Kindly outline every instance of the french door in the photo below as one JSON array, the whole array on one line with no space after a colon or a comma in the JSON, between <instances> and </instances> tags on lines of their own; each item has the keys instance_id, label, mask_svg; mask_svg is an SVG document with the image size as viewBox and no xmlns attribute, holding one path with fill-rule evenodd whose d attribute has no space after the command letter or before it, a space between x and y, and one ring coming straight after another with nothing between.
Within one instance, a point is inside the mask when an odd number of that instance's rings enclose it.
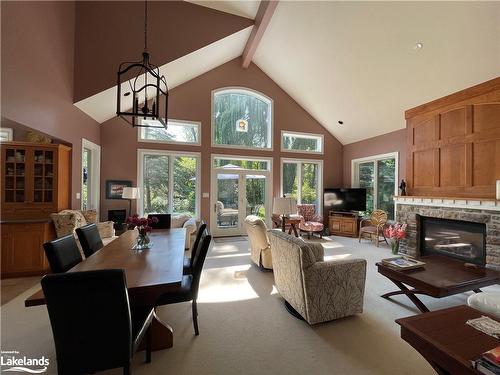
<instances>
[{"instance_id":1,"label":"french door","mask_svg":"<svg viewBox=\"0 0 500 375\"><path fill-rule=\"evenodd\" d=\"M269 170L261 170L245 169L233 164L229 163L222 166L212 168L211 197L211 229L215 236L229 236L242 235L246 234L244 227L244 221L247 215L255 215L261 217L269 226L271 209L270 205L271 185L271 174Z\"/></svg>"}]
</instances>

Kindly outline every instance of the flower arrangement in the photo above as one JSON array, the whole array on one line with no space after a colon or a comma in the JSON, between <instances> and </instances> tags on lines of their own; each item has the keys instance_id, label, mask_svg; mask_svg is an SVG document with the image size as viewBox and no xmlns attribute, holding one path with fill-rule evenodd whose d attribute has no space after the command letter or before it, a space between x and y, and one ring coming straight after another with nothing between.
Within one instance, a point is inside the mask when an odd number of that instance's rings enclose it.
<instances>
[{"instance_id":1,"label":"flower arrangement","mask_svg":"<svg viewBox=\"0 0 500 375\"><path fill-rule=\"evenodd\" d=\"M407 224L396 223L389 226L384 229L384 233L386 237L391 241L391 245L392 253L396 255L398 254L400 240L406 237L406 232Z\"/></svg>"},{"instance_id":2,"label":"flower arrangement","mask_svg":"<svg viewBox=\"0 0 500 375\"><path fill-rule=\"evenodd\" d=\"M126 224L132 226L138 230L139 234L137 240L137 249L142 249L149 248L149 244L150 240L147 232L151 232L152 228L151 224L157 223L159 218L155 217L149 218L140 217L136 213L126 219Z\"/></svg>"}]
</instances>

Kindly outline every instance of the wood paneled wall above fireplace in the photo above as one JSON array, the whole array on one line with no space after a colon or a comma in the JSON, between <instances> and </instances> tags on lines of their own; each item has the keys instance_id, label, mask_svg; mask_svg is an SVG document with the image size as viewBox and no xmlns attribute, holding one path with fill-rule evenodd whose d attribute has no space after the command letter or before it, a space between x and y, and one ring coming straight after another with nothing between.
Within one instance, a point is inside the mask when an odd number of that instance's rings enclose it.
<instances>
[{"instance_id":1,"label":"wood paneled wall above fireplace","mask_svg":"<svg viewBox=\"0 0 500 375\"><path fill-rule=\"evenodd\" d=\"M500 180L500 77L409 110L405 112L407 123L407 169L406 174L409 194L421 196L494 198L496 194L496 180Z\"/></svg>"}]
</instances>

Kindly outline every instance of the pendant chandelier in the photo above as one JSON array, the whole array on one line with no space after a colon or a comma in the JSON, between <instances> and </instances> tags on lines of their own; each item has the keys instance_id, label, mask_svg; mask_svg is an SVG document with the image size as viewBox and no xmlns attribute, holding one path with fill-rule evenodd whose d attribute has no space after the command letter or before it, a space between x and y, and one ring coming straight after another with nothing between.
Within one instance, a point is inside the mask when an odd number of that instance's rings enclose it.
<instances>
[{"instance_id":1,"label":"pendant chandelier","mask_svg":"<svg viewBox=\"0 0 500 375\"><path fill-rule=\"evenodd\" d=\"M124 62L120 64L118 73L117 90L117 109L116 114L121 118L134 127L140 127L167 128L168 92L168 87L165 77L161 75L158 67L150 62L150 56L147 47L147 27L148 15L147 0L146 0L144 10L144 50L142 54L142 60L135 62ZM164 119L160 115L160 96L165 95L164 110ZM122 83L128 83L130 90L123 93L124 103L122 103ZM148 120L158 120L161 125L155 125L155 121L146 121ZM122 106L131 109L122 111Z\"/></svg>"}]
</instances>

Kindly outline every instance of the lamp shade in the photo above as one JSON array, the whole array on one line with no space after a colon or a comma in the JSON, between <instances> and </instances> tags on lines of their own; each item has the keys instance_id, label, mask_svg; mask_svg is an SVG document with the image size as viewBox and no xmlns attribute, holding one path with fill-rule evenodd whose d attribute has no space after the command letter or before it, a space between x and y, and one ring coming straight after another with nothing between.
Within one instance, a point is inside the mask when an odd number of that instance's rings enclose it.
<instances>
[{"instance_id":1,"label":"lamp shade","mask_svg":"<svg viewBox=\"0 0 500 375\"><path fill-rule=\"evenodd\" d=\"M139 199L139 188L135 187L125 187L123 188L122 197L124 199Z\"/></svg>"},{"instance_id":2,"label":"lamp shade","mask_svg":"<svg viewBox=\"0 0 500 375\"><path fill-rule=\"evenodd\" d=\"M275 214L284 215L288 215L293 214L297 212L297 204L295 199L290 197L275 197L273 203L273 213Z\"/></svg>"}]
</instances>

